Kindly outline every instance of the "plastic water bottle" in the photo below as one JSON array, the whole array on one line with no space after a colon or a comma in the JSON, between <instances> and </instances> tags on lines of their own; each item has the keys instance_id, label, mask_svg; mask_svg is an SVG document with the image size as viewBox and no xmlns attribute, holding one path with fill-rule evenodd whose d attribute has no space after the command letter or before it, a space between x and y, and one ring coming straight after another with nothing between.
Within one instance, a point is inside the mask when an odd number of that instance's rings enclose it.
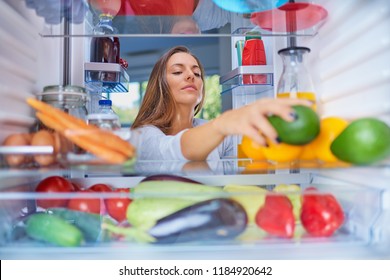
<instances>
[{"instance_id":1,"label":"plastic water bottle","mask_svg":"<svg viewBox=\"0 0 390 280\"><path fill-rule=\"evenodd\" d=\"M122 127L121 126L118 115L113 111L112 106L112 101L110 100L99 100L99 109L97 113L89 114L87 117L88 123L91 124L95 125L100 128L110 130L118 130Z\"/></svg>"}]
</instances>

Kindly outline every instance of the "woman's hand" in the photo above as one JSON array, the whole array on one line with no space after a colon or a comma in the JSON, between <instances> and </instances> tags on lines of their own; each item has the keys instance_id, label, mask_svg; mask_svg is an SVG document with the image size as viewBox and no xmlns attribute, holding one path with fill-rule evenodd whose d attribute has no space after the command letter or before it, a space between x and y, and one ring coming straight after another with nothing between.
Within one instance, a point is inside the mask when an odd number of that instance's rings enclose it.
<instances>
[{"instance_id":1,"label":"woman's hand","mask_svg":"<svg viewBox=\"0 0 390 280\"><path fill-rule=\"evenodd\" d=\"M260 145L266 145L266 138L267 138L274 142L278 142L277 137L277 132L269 122L267 117L271 115L277 115L287 121L293 121L295 118L295 112L291 106L298 105L311 106L313 102L302 99L294 99L286 98L280 99L268 98L264 98L237 109L227 111L213 121L212 124L219 133L224 136L236 134L248 136Z\"/></svg>"}]
</instances>

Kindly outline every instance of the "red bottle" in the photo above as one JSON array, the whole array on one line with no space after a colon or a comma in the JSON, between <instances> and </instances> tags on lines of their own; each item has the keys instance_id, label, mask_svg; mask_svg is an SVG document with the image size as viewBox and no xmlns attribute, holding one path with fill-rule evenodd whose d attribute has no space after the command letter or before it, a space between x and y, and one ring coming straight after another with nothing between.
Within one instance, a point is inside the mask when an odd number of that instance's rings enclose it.
<instances>
[{"instance_id":1,"label":"red bottle","mask_svg":"<svg viewBox=\"0 0 390 280\"><path fill-rule=\"evenodd\" d=\"M266 65L266 56L265 51L264 44L261 38L258 34L251 34L246 37L245 44L243 49L242 58L242 66L255 65ZM243 84L267 84L267 75L263 74L244 74L243 77Z\"/></svg>"}]
</instances>

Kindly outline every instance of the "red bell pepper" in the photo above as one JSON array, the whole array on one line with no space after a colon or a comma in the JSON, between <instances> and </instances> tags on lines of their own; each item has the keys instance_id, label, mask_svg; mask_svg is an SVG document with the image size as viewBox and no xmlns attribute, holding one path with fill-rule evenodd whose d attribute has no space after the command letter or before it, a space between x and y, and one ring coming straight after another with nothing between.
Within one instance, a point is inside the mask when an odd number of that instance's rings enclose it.
<instances>
[{"instance_id":1,"label":"red bell pepper","mask_svg":"<svg viewBox=\"0 0 390 280\"><path fill-rule=\"evenodd\" d=\"M255 221L258 226L265 231L270 234L281 237L285 237L290 238L293 236L295 228L295 221L293 211L293 207L288 197L284 194L270 194L266 196L264 205L259 210L256 215Z\"/></svg>"},{"instance_id":2,"label":"red bell pepper","mask_svg":"<svg viewBox=\"0 0 390 280\"><path fill-rule=\"evenodd\" d=\"M343 210L340 204L332 194L322 194L317 192L316 188L311 187L306 189L306 190L303 194L302 208L300 217L303 226L308 233L314 236L323 237L328 237L332 235L336 230L340 228L343 223L345 218Z\"/></svg>"}]
</instances>

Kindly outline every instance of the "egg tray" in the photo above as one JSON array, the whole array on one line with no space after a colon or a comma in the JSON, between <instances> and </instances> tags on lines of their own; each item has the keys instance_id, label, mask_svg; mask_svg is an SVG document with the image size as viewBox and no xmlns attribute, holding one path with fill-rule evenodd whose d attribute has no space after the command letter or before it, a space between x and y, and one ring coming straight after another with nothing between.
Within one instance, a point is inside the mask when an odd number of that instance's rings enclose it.
<instances>
[{"instance_id":1,"label":"egg tray","mask_svg":"<svg viewBox=\"0 0 390 280\"><path fill-rule=\"evenodd\" d=\"M0 146L0 167L3 168L7 167L11 167L8 163L6 159L7 156L18 156L20 155L31 156L31 159L15 167L26 168L31 167L35 167L39 166L32 158L35 155L52 155L54 151L54 150L53 146L36 146L26 145L24 146Z\"/></svg>"}]
</instances>

